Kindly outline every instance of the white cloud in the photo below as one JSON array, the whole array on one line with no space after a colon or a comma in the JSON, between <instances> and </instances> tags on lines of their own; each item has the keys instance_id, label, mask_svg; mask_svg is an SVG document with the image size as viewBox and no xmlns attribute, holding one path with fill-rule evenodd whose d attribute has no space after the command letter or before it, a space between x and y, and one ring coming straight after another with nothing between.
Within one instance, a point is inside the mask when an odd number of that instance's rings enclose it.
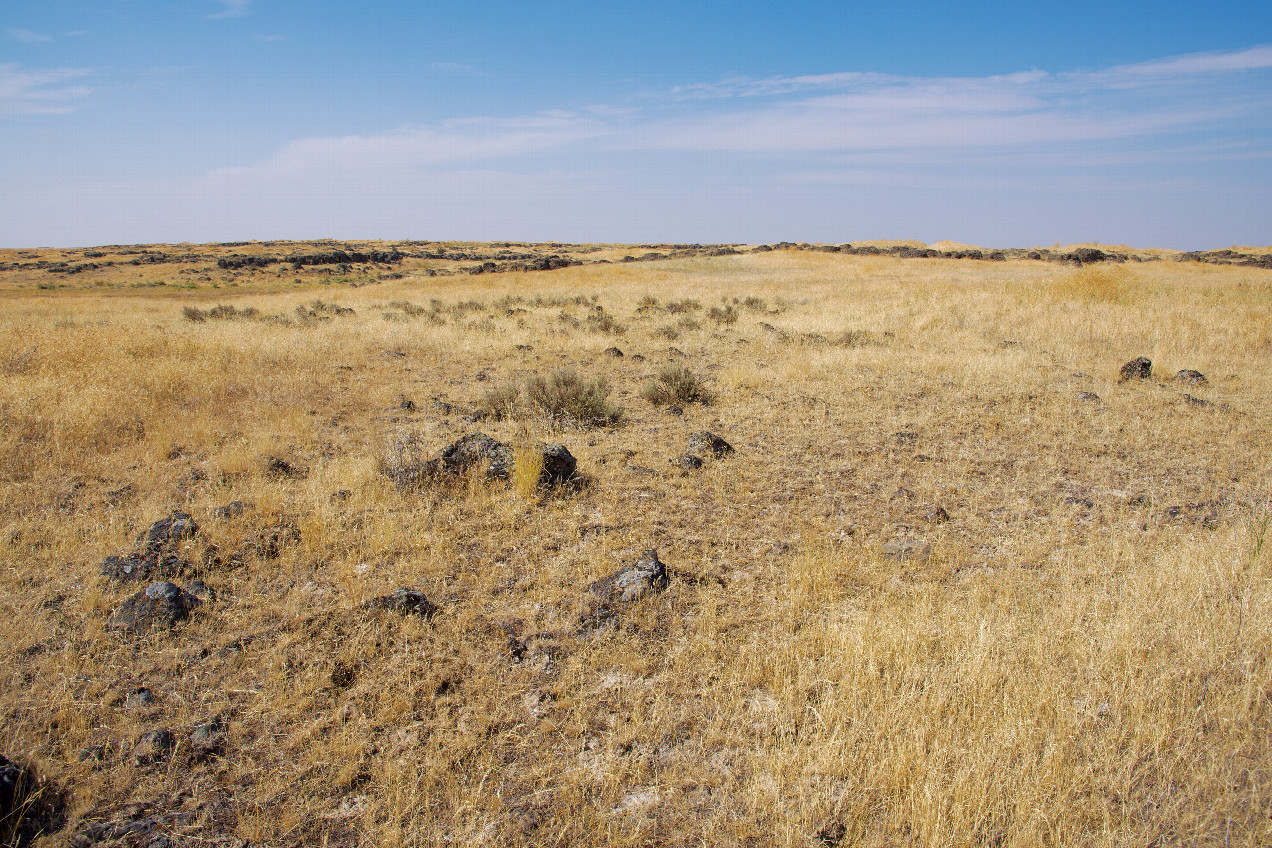
<instances>
[{"instance_id":1,"label":"white cloud","mask_svg":"<svg viewBox=\"0 0 1272 848\"><path fill-rule=\"evenodd\" d=\"M48 42L52 40L50 36L45 35L21 28L9 28L6 33L12 38L21 42L30 44Z\"/></svg>"},{"instance_id":2,"label":"white cloud","mask_svg":"<svg viewBox=\"0 0 1272 848\"><path fill-rule=\"evenodd\" d=\"M243 17L249 14L249 8L252 0L213 0L217 3L222 6L221 11L207 15L207 19L216 20Z\"/></svg>"},{"instance_id":3,"label":"white cloud","mask_svg":"<svg viewBox=\"0 0 1272 848\"><path fill-rule=\"evenodd\" d=\"M0 116L43 114L59 114L71 111L71 102L90 93L91 89L85 86L65 85L68 81L85 76L89 73L86 69L63 68L34 71L23 71L18 64L0 64Z\"/></svg>"}]
</instances>

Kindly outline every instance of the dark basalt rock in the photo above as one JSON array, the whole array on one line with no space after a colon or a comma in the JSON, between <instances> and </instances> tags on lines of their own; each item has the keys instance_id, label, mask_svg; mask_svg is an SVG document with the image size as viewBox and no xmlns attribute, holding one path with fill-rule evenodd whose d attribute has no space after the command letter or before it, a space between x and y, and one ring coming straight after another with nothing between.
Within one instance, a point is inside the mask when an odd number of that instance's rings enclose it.
<instances>
[{"instance_id":1,"label":"dark basalt rock","mask_svg":"<svg viewBox=\"0 0 1272 848\"><path fill-rule=\"evenodd\" d=\"M173 578L182 575L186 565L179 552L184 543L195 538L200 532L198 525L189 514L178 511L154 523L136 538L138 551L120 556L112 556L105 558L100 567L100 573L107 578L124 582L139 582Z\"/></svg>"},{"instance_id":2,"label":"dark basalt rock","mask_svg":"<svg viewBox=\"0 0 1272 848\"><path fill-rule=\"evenodd\" d=\"M691 455L684 455L668 460L671 464L683 472L687 473L691 471L698 470L703 467L703 460L697 456Z\"/></svg>"},{"instance_id":3,"label":"dark basalt rock","mask_svg":"<svg viewBox=\"0 0 1272 848\"><path fill-rule=\"evenodd\" d=\"M111 556L104 559L100 567L100 572L104 577L124 582L144 582L178 577L183 573L185 564L180 557L170 554L157 554L148 552L128 554L124 556Z\"/></svg>"},{"instance_id":4,"label":"dark basalt rock","mask_svg":"<svg viewBox=\"0 0 1272 848\"><path fill-rule=\"evenodd\" d=\"M206 756L223 752L227 733L227 725L222 718L218 717L196 725L188 738L195 751Z\"/></svg>"},{"instance_id":5,"label":"dark basalt rock","mask_svg":"<svg viewBox=\"0 0 1272 848\"><path fill-rule=\"evenodd\" d=\"M1197 385L1204 385L1208 384L1207 378L1199 371L1188 369L1178 371L1176 375L1176 381Z\"/></svg>"},{"instance_id":6,"label":"dark basalt rock","mask_svg":"<svg viewBox=\"0 0 1272 848\"><path fill-rule=\"evenodd\" d=\"M687 453L702 456L708 453L717 458L722 458L734 452L734 448L721 437L708 431L700 431L690 435L688 440Z\"/></svg>"},{"instance_id":7,"label":"dark basalt rock","mask_svg":"<svg viewBox=\"0 0 1272 848\"><path fill-rule=\"evenodd\" d=\"M175 746L175 738L171 731L165 728L148 730L141 735L133 749L131 757L134 764L141 766L157 763L167 759L172 753Z\"/></svg>"},{"instance_id":8,"label":"dark basalt rock","mask_svg":"<svg viewBox=\"0 0 1272 848\"><path fill-rule=\"evenodd\" d=\"M635 601L650 595L663 591L669 583L669 577L665 565L659 560L657 550L651 549L644 552L638 560L589 585L588 589L591 594L606 603L623 603Z\"/></svg>"},{"instance_id":9,"label":"dark basalt rock","mask_svg":"<svg viewBox=\"0 0 1272 848\"><path fill-rule=\"evenodd\" d=\"M0 846L27 846L43 835L54 833L64 825L65 797L45 780L39 779L33 769L22 766L0 754Z\"/></svg>"},{"instance_id":10,"label":"dark basalt rock","mask_svg":"<svg viewBox=\"0 0 1272 848\"><path fill-rule=\"evenodd\" d=\"M178 511L152 524L150 528L138 536L137 542L146 552L174 548L184 541L195 538L199 532L199 527L189 514Z\"/></svg>"},{"instance_id":11,"label":"dark basalt rock","mask_svg":"<svg viewBox=\"0 0 1272 848\"><path fill-rule=\"evenodd\" d=\"M127 634L140 634L157 627L171 628L188 617L191 611L202 603L198 598L170 582L154 582L126 600L113 612L108 621L107 628Z\"/></svg>"},{"instance_id":12,"label":"dark basalt rock","mask_svg":"<svg viewBox=\"0 0 1272 848\"><path fill-rule=\"evenodd\" d=\"M1146 380L1151 377L1152 369L1152 361L1145 357L1138 357L1123 365L1119 373L1119 382L1125 382L1133 379Z\"/></svg>"},{"instance_id":13,"label":"dark basalt rock","mask_svg":"<svg viewBox=\"0 0 1272 848\"><path fill-rule=\"evenodd\" d=\"M490 479L506 479L510 476L513 465L513 454L511 446L496 440L483 433L478 432L466 435L456 442L442 449L434 459L437 474L462 475L480 465L485 465L485 476Z\"/></svg>"},{"instance_id":14,"label":"dark basalt rock","mask_svg":"<svg viewBox=\"0 0 1272 848\"><path fill-rule=\"evenodd\" d=\"M439 607L430 601L423 592L403 587L388 595L378 597L367 603L373 609L393 611L404 615L411 614L418 615L424 618L430 618L438 612Z\"/></svg>"},{"instance_id":15,"label":"dark basalt rock","mask_svg":"<svg viewBox=\"0 0 1272 848\"><path fill-rule=\"evenodd\" d=\"M420 440L416 437L408 437L395 446L398 455L381 468L401 489L410 490L458 478L481 469L486 480L508 480L516 463L512 446L494 439L483 433L477 432L466 435L426 460L414 459L420 452ZM537 485L545 487L575 480L578 461L563 444L538 445L543 463Z\"/></svg>"}]
</instances>

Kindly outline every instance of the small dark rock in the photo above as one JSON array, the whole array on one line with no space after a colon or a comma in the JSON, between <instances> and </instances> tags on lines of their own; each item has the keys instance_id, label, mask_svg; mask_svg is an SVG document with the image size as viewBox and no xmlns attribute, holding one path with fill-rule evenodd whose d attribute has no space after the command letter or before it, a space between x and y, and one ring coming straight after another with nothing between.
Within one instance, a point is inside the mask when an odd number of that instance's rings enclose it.
<instances>
[{"instance_id":1,"label":"small dark rock","mask_svg":"<svg viewBox=\"0 0 1272 848\"><path fill-rule=\"evenodd\" d=\"M153 705L155 700L152 691L145 687L138 687L125 698L124 704L124 708L128 710L133 710L148 707Z\"/></svg>"},{"instance_id":2,"label":"small dark rock","mask_svg":"<svg viewBox=\"0 0 1272 848\"><path fill-rule=\"evenodd\" d=\"M238 518L242 516L253 507L253 504L239 500L235 500L213 510L213 516L220 520L230 520Z\"/></svg>"},{"instance_id":3,"label":"small dark rock","mask_svg":"<svg viewBox=\"0 0 1272 848\"><path fill-rule=\"evenodd\" d=\"M440 609L429 600L423 592L403 587L396 590L391 594L374 598L368 605L373 608L397 612L404 615L413 614L426 618L432 618Z\"/></svg>"},{"instance_id":4,"label":"small dark rock","mask_svg":"<svg viewBox=\"0 0 1272 848\"><path fill-rule=\"evenodd\" d=\"M214 589L206 584L203 580L196 579L189 583L186 588L189 593L200 601L206 603L216 600L216 593Z\"/></svg>"},{"instance_id":5,"label":"small dark rock","mask_svg":"<svg viewBox=\"0 0 1272 848\"><path fill-rule=\"evenodd\" d=\"M159 626L171 628L188 617L191 610L200 605L200 600L171 582L154 582L126 600L113 612L108 621L108 629L134 634L140 633Z\"/></svg>"},{"instance_id":6,"label":"small dark rock","mask_svg":"<svg viewBox=\"0 0 1272 848\"><path fill-rule=\"evenodd\" d=\"M643 362L646 358L641 354L635 354L630 357L631 361L636 362Z\"/></svg>"},{"instance_id":7,"label":"small dark rock","mask_svg":"<svg viewBox=\"0 0 1272 848\"><path fill-rule=\"evenodd\" d=\"M189 739L195 750L207 754L219 753L223 750L226 738L227 726L223 719L218 717L209 721L196 725L190 735Z\"/></svg>"},{"instance_id":8,"label":"small dark rock","mask_svg":"<svg viewBox=\"0 0 1272 848\"><path fill-rule=\"evenodd\" d=\"M195 538L199 532L199 527L189 514L177 511L154 523L144 532L138 536L136 541L143 551L154 551L175 549L181 542Z\"/></svg>"},{"instance_id":9,"label":"small dark rock","mask_svg":"<svg viewBox=\"0 0 1272 848\"><path fill-rule=\"evenodd\" d=\"M19 813L30 787L30 775L23 769L0 754L0 826L7 828L10 818ZM4 830L0 830L0 834L9 836Z\"/></svg>"},{"instance_id":10,"label":"small dark rock","mask_svg":"<svg viewBox=\"0 0 1272 848\"><path fill-rule=\"evenodd\" d=\"M1196 385L1204 385L1208 384L1207 378L1199 371L1188 369L1178 371L1175 380Z\"/></svg>"},{"instance_id":11,"label":"small dark rock","mask_svg":"<svg viewBox=\"0 0 1272 848\"><path fill-rule=\"evenodd\" d=\"M846 826L840 821L836 820L831 820L824 824L819 830L816 836L818 843L826 848L834 848L843 842L847 834Z\"/></svg>"},{"instance_id":12,"label":"small dark rock","mask_svg":"<svg viewBox=\"0 0 1272 848\"><path fill-rule=\"evenodd\" d=\"M435 400L432 404L432 408L436 411L444 415L450 414L456 409L453 405L447 402L439 400Z\"/></svg>"},{"instance_id":13,"label":"small dark rock","mask_svg":"<svg viewBox=\"0 0 1272 848\"><path fill-rule=\"evenodd\" d=\"M665 565L660 561L656 549L646 550L637 561L621 568L606 577L591 583L588 588L589 592L603 601L612 603L621 602L631 602L662 591L668 586L669 578Z\"/></svg>"},{"instance_id":14,"label":"small dark rock","mask_svg":"<svg viewBox=\"0 0 1272 848\"><path fill-rule=\"evenodd\" d=\"M352 495L351 490L344 489L340 489L330 495L329 501L334 504L347 502Z\"/></svg>"},{"instance_id":15,"label":"small dark rock","mask_svg":"<svg viewBox=\"0 0 1272 848\"><path fill-rule=\"evenodd\" d=\"M688 454L676 457L669 460L671 464L683 472L688 472L701 469L703 466L703 460L696 456Z\"/></svg>"},{"instance_id":16,"label":"small dark rock","mask_svg":"<svg viewBox=\"0 0 1272 848\"><path fill-rule=\"evenodd\" d=\"M688 440L687 453L701 455L709 453L718 459L734 452L734 448L720 436L707 431L700 431L690 435Z\"/></svg>"},{"instance_id":17,"label":"small dark rock","mask_svg":"<svg viewBox=\"0 0 1272 848\"><path fill-rule=\"evenodd\" d=\"M924 517L928 523L944 523L949 521L950 517L947 511L942 506L936 506L935 508L927 512Z\"/></svg>"},{"instance_id":18,"label":"small dark rock","mask_svg":"<svg viewBox=\"0 0 1272 848\"><path fill-rule=\"evenodd\" d=\"M614 358L623 358L625 354L618 348L613 346L603 351L604 355Z\"/></svg>"},{"instance_id":19,"label":"small dark rock","mask_svg":"<svg viewBox=\"0 0 1272 848\"><path fill-rule=\"evenodd\" d=\"M1184 400L1190 405L1198 407L1205 407L1210 405L1210 402L1204 399L1188 394L1184 394Z\"/></svg>"},{"instance_id":20,"label":"small dark rock","mask_svg":"<svg viewBox=\"0 0 1272 848\"><path fill-rule=\"evenodd\" d=\"M1119 382L1125 382L1133 379L1146 380L1151 377L1152 367L1152 361L1145 357L1138 357L1123 365L1119 373Z\"/></svg>"},{"instance_id":21,"label":"small dark rock","mask_svg":"<svg viewBox=\"0 0 1272 848\"><path fill-rule=\"evenodd\" d=\"M282 458L268 455L265 459L265 472L267 476L274 478L303 479L308 476L308 469Z\"/></svg>"},{"instance_id":22,"label":"small dark rock","mask_svg":"<svg viewBox=\"0 0 1272 848\"><path fill-rule=\"evenodd\" d=\"M38 837L58 831L64 824L65 797L46 781L40 779L32 768L22 766L0 755L0 844L7 846L24 846L32 844Z\"/></svg>"},{"instance_id":23,"label":"small dark rock","mask_svg":"<svg viewBox=\"0 0 1272 848\"><path fill-rule=\"evenodd\" d=\"M109 751L107 746L102 744L98 744L85 747L79 752L78 759L81 762L90 762L97 763L104 762L107 758Z\"/></svg>"},{"instance_id":24,"label":"small dark rock","mask_svg":"<svg viewBox=\"0 0 1272 848\"><path fill-rule=\"evenodd\" d=\"M417 489L429 484L456 478L484 466L484 477L489 480L508 480L511 476L515 460L512 446L498 441L480 432L469 434L438 452L433 458L419 462L409 455L416 450L417 438L413 439L402 460L384 464L383 471L403 490ZM578 462L563 444L541 445L542 469L537 484L541 486L549 486L575 480Z\"/></svg>"},{"instance_id":25,"label":"small dark rock","mask_svg":"<svg viewBox=\"0 0 1272 848\"><path fill-rule=\"evenodd\" d=\"M404 396L400 398L399 405L400 409L410 412L416 411L416 405L414 401Z\"/></svg>"},{"instance_id":26,"label":"small dark rock","mask_svg":"<svg viewBox=\"0 0 1272 848\"><path fill-rule=\"evenodd\" d=\"M141 735L133 749L131 756L133 763L140 766L153 764L169 758L175 746L175 738L169 729L160 728L147 731Z\"/></svg>"},{"instance_id":27,"label":"small dark rock","mask_svg":"<svg viewBox=\"0 0 1272 848\"><path fill-rule=\"evenodd\" d=\"M301 536L298 526L294 521L286 520L276 525L264 528L251 539L250 544L261 559L275 559L279 557L285 547L299 543Z\"/></svg>"},{"instance_id":28,"label":"small dark rock","mask_svg":"<svg viewBox=\"0 0 1272 848\"><path fill-rule=\"evenodd\" d=\"M1102 400L1099 395L1093 392L1087 391L1081 391L1076 394L1076 398L1081 401L1086 402L1093 402L1098 403Z\"/></svg>"},{"instance_id":29,"label":"small dark rock","mask_svg":"<svg viewBox=\"0 0 1272 848\"><path fill-rule=\"evenodd\" d=\"M1094 508L1094 502L1089 499L1076 496L1066 496L1062 501L1062 505L1080 507L1086 509L1090 509Z\"/></svg>"},{"instance_id":30,"label":"small dark rock","mask_svg":"<svg viewBox=\"0 0 1272 848\"><path fill-rule=\"evenodd\" d=\"M683 351L673 346L668 348L668 353L669 357L674 358L683 358L687 355Z\"/></svg>"},{"instance_id":31,"label":"small dark rock","mask_svg":"<svg viewBox=\"0 0 1272 848\"><path fill-rule=\"evenodd\" d=\"M533 352L534 348L530 345L526 344L517 344L514 349L519 352L528 353Z\"/></svg>"}]
</instances>

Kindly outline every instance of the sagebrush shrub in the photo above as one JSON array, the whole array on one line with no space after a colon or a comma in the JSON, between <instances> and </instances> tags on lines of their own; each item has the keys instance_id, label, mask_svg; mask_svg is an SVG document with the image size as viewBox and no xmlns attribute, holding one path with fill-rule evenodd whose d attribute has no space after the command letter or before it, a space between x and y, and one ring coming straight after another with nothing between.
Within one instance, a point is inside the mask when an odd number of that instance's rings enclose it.
<instances>
[{"instance_id":1,"label":"sagebrush shrub","mask_svg":"<svg viewBox=\"0 0 1272 848\"><path fill-rule=\"evenodd\" d=\"M528 381L526 388L527 399L532 406L549 418L557 422L578 426L604 426L618 422L623 411L608 400L609 389L603 376L589 382L571 369L559 369L546 377L536 376Z\"/></svg>"},{"instance_id":2,"label":"sagebrush shrub","mask_svg":"<svg viewBox=\"0 0 1272 848\"><path fill-rule=\"evenodd\" d=\"M641 391L641 396L654 404L682 404L696 401L705 403L712 399L701 378L680 362L663 366L653 382L645 386Z\"/></svg>"}]
</instances>

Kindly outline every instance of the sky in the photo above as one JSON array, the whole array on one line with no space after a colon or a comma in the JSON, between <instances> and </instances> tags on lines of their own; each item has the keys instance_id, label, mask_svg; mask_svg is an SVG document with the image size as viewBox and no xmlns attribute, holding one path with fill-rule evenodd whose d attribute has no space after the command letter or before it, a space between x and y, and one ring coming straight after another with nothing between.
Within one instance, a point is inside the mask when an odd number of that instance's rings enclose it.
<instances>
[{"instance_id":1,"label":"sky","mask_svg":"<svg viewBox=\"0 0 1272 848\"><path fill-rule=\"evenodd\" d=\"M0 4L0 247L21 247L316 238L700 243L847 242L875 239L947 240L996 248L1088 242L1191 249L1272 244L1272 4L1239 0L1132 2L773 2L397 2L310 0L3 0Z\"/></svg>"}]
</instances>

